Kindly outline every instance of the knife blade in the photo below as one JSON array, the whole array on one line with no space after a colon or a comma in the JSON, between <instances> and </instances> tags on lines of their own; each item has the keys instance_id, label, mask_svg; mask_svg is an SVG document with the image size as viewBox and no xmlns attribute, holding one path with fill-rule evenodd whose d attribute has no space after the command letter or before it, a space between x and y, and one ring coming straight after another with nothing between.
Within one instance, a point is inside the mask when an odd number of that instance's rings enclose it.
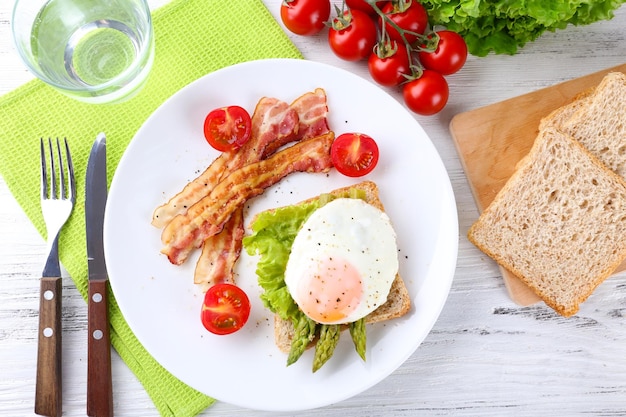
<instances>
[{"instance_id":1,"label":"knife blade","mask_svg":"<svg viewBox=\"0 0 626 417\"><path fill-rule=\"evenodd\" d=\"M88 267L88 370L87 393L87 415L93 417L113 416L112 379L111 370L110 337L107 305L108 307L107 287L108 277L105 263L103 237L104 216L107 196L106 149L106 136L101 132L97 137L92 147L88 162L86 177L85 212Z\"/></svg>"}]
</instances>

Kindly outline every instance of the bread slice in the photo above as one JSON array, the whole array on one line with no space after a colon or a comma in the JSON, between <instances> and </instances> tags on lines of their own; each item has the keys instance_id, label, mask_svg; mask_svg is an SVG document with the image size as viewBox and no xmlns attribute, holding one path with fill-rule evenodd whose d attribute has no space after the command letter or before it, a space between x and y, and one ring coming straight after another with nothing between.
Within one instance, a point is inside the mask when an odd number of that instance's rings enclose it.
<instances>
[{"instance_id":1,"label":"bread slice","mask_svg":"<svg viewBox=\"0 0 626 417\"><path fill-rule=\"evenodd\" d=\"M393 282L386 302L366 317L366 323L374 323L389 320L403 316L408 312L411 306L411 300L405 283L399 273ZM277 314L274 318L274 325L275 343L282 352L289 353L294 333L294 328L290 321L281 319ZM357 188L365 192L367 202L384 212L384 207L379 197L378 187L374 182L368 181L363 182L347 187L342 188L329 192L333 195L342 195L352 188ZM302 203L310 202L318 197L316 197L303 201Z\"/></svg>"},{"instance_id":2,"label":"bread slice","mask_svg":"<svg viewBox=\"0 0 626 417\"><path fill-rule=\"evenodd\" d=\"M626 178L626 74L619 72L612 72L607 74L589 97L584 99L584 104L575 109L571 116L562 122L560 128L579 142L607 166L622 177Z\"/></svg>"},{"instance_id":3,"label":"bread slice","mask_svg":"<svg viewBox=\"0 0 626 417\"><path fill-rule=\"evenodd\" d=\"M595 92L595 87L589 88L578 94L567 104L560 107L554 110L540 121L539 130L549 127L554 127L558 129L562 129L565 122L577 111L582 107L586 105L589 100L590 102L590 96Z\"/></svg>"},{"instance_id":4,"label":"bread slice","mask_svg":"<svg viewBox=\"0 0 626 417\"><path fill-rule=\"evenodd\" d=\"M540 132L527 158L468 231L468 239L499 264L513 273L532 289L549 306L565 317L570 316L579 311L579 306L615 269L626 257L626 181L607 168L578 142L559 130L548 127Z\"/></svg>"}]
</instances>

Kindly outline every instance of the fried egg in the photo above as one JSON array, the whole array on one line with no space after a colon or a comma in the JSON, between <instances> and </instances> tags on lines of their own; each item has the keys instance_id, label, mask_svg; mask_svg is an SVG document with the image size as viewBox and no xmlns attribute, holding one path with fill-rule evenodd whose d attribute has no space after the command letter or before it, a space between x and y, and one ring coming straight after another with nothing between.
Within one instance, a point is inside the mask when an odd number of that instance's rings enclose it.
<instances>
[{"instance_id":1,"label":"fried egg","mask_svg":"<svg viewBox=\"0 0 626 417\"><path fill-rule=\"evenodd\" d=\"M289 293L300 308L308 317L321 324L338 324L354 322L366 316L385 302L399 268L396 235L389 218L384 212L360 199L338 198L326 204L312 213L302 226L293 243L285 272L285 280Z\"/></svg>"}]
</instances>

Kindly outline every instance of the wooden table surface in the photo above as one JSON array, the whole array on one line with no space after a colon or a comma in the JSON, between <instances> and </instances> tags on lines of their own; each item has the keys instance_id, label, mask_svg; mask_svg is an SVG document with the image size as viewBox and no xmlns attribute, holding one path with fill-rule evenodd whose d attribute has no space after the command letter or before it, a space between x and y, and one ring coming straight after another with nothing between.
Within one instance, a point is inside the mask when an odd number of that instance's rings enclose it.
<instances>
[{"instance_id":1,"label":"wooden table surface","mask_svg":"<svg viewBox=\"0 0 626 417\"><path fill-rule=\"evenodd\" d=\"M613 20L547 33L512 56L470 57L461 72L449 78L451 95L448 105L439 115L428 117L416 116L440 153L451 180L457 203L460 233L457 267L448 300L432 331L415 353L388 378L357 396L327 407L297 414L302 416L457 415L497 416L572 415L616 416L626 414L626 275L622 273L605 281L572 318L562 318L542 304L521 307L510 301L497 266L467 241L466 231L479 214L449 130L449 122L454 115L626 62L626 7L621 7ZM38 292L45 245L23 213L0 177L0 416L33 416L35 378ZM67 275L63 282L64 416L85 416L86 380L86 306ZM117 416L155 416L157 411L141 385L117 355L113 352L113 378L115 410ZM12 1L0 1L0 95L31 79L12 48L9 20ZM304 38L290 35L306 59L323 62L350 70L369 79L365 63L348 63L335 58L327 46L325 37ZM203 416L269 416L277 413L257 412L218 402L204 412ZM280 0L264 0L273 15L279 19Z\"/></svg>"}]
</instances>

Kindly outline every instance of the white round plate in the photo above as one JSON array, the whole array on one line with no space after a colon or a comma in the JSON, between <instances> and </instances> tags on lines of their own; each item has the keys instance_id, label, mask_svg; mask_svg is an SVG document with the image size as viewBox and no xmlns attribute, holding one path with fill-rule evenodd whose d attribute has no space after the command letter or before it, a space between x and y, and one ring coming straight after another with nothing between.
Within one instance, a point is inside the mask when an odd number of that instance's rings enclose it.
<instances>
[{"instance_id":1,"label":"white round plate","mask_svg":"<svg viewBox=\"0 0 626 417\"><path fill-rule=\"evenodd\" d=\"M145 122L128 147L116 171L109 193L104 230L106 259L112 289L122 312L130 327L150 354L171 373L192 387L219 400L253 409L280 411L293 411L320 407L349 398L376 384L395 370L412 354L431 330L446 300L455 269L458 245L458 224L455 200L448 175L434 146L412 115L392 97L369 81L333 66L302 60L273 59L243 63L214 72L188 85L169 99ZM272 316L259 300L260 291L255 273L257 258L242 254L236 268L237 282L248 294L252 303L251 317L243 330L228 336L216 336L203 329L199 316L204 294L192 282L197 253L181 266L173 266L161 253L160 230L150 225L153 210L183 188L186 183L201 173L218 154L207 145L203 135L203 122L207 113L214 108L237 104L252 112L261 96L270 96L289 102L318 86L326 91L329 110L329 125L336 135L356 130L376 138L380 151L379 165L370 175L359 179L345 177L333 170L328 174L294 173L249 202L246 225L254 214L264 209L291 204L368 178L378 184L382 201L398 235L400 270L412 298L412 308L405 317L367 327L367 359L364 363L355 352L349 334L345 331L332 358L316 373L311 372L313 349L309 350L292 366L286 367L286 356L274 345Z\"/></svg>"}]
</instances>

